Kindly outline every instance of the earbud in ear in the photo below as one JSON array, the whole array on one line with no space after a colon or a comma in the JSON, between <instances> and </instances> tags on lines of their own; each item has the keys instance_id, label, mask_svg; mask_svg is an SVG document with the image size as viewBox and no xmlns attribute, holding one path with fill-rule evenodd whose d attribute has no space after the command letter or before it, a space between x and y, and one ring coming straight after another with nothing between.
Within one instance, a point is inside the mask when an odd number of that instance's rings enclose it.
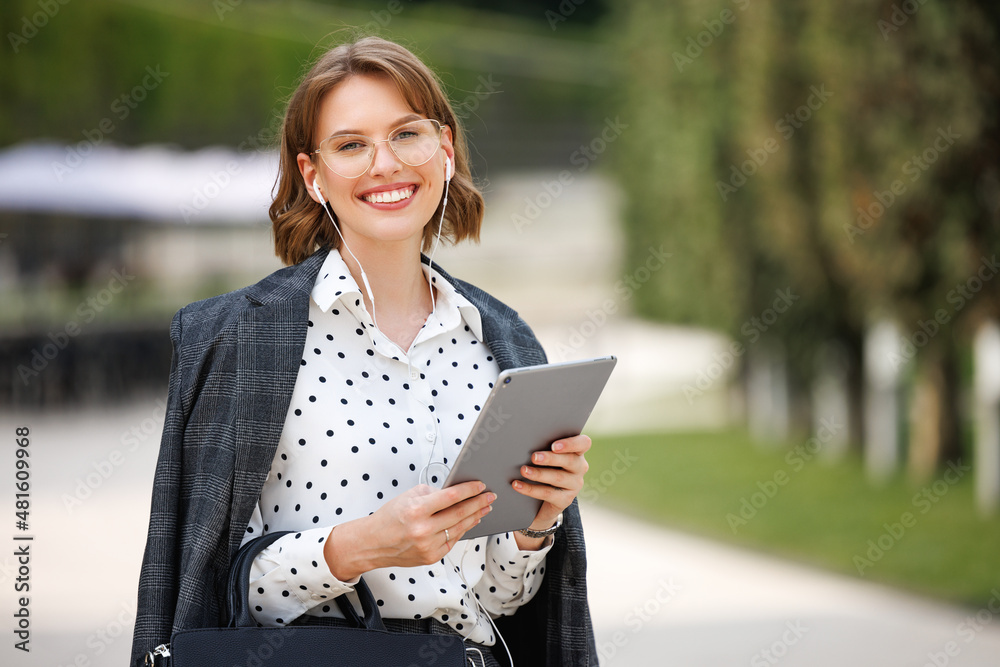
<instances>
[{"instance_id":1,"label":"earbud in ear","mask_svg":"<svg viewBox=\"0 0 1000 667\"><path fill-rule=\"evenodd\" d=\"M445 176L446 180L450 181L454 174L452 162L450 158L446 156L445 165L446 169L445 170Z\"/></svg>"},{"instance_id":2,"label":"earbud in ear","mask_svg":"<svg viewBox=\"0 0 1000 667\"><path fill-rule=\"evenodd\" d=\"M321 191L319 186L318 181L314 181L313 188L314 191L321 204L325 204L325 199Z\"/></svg>"}]
</instances>

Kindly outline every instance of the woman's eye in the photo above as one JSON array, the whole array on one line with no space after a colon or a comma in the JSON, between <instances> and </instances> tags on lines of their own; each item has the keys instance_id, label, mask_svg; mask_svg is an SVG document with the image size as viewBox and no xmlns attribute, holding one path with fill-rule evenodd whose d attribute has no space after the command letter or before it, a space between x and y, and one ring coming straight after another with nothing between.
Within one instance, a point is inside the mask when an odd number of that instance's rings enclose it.
<instances>
[{"instance_id":1,"label":"woman's eye","mask_svg":"<svg viewBox=\"0 0 1000 667\"><path fill-rule=\"evenodd\" d=\"M420 136L419 132L414 131L410 130L406 130L396 134L393 138L394 141L403 140L403 141L416 138Z\"/></svg>"},{"instance_id":2,"label":"woman's eye","mask_svg":"<svg viewBox=\"0 0 1000 667\"><path fill-rule=\"evenodd\" d=\"M359 151L365 148L366 144L360 141L353 140L338 144L335 148L336 152L354 152Z\"/></svg>"}]
</instances>

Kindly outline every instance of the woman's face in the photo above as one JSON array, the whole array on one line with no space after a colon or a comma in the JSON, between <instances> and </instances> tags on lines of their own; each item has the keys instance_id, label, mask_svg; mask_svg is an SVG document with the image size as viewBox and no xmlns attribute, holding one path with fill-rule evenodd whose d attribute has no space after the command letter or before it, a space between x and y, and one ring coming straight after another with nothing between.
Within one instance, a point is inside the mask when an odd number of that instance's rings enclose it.
<instances>
[{"instance_id":1,"label":"woman's face","mask_svg":"<svg viewBox=\"0 0 1000 667\"><path fill-rule=\"evenodd\" d=\"M441 146L425 164L413 167L401 161L383 140L394 130L405 123L425 118L410 108L390 79L367 75L358 75L345 80L326 94L321 103L317 131L318 142L336 133L361 134L378 142L370 168L358 178L346 178L332 171L318 155L298 154L298 165L311 195L316 200L313 183L318 182L325 198L330 202L349 245L361 244L414 243L419 251L423 230L441 201L444 184L446 156L454 160L450 127L442 127ZM379 202L372 199L395 199L401 197L398 202Z\"/></svg>"}]
</instances>

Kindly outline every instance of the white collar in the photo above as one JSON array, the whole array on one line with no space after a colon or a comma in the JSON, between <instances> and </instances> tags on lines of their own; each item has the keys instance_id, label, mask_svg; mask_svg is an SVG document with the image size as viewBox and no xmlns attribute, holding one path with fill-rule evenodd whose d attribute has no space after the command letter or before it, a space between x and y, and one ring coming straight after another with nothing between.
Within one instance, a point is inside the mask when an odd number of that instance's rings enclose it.
<instances>
[{"instance_id":1,"label":"white collar","mask_svg":"<svg viewBox=\"0 0 1000 667\"><path fill-rule=\"evenodd\" d=\"M418 337L418 340L449 331L465 323L480 342L483 342L482 318L478 309L454 288L437 270L422 264L425 275L437 289L435 308ZM338 301L362 322L371 323L371 318L364 307L362 293L338 250L330 250L319 271L310 296L323 312L329 312Z\"/></svg>"}]
</instances>

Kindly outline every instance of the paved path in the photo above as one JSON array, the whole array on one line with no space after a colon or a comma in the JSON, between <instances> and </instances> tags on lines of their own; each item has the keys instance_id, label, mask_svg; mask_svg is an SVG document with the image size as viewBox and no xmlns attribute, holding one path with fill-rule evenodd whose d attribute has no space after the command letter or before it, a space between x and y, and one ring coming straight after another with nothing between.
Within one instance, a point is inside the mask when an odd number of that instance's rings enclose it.
<instances>
[{"instance_id":1,"label":"paved path","mask_svg":"<svg viewBox=\"0 0 1000 667\"><path fill-rule=\"evenodd\" d=\"M980 632L965 624L970 612L904 595L878 586L828 574L655 527L590 504L583 508L589 543L591 602L604 666L680 665L716 667L734 665L921 667L996 665L1000 654L1000 627L989 610L980 612ZM96 667L125 665L130 647L136 585L148 514L149 488L162 421L162 404L147 399L122 408L33 413L0 414L3 460L10 466L14 425L31 426L33 474L31 603L32 653L25 654L12 649L15 567L10 528L0 534L0 615L4 620L0 664L29 667ZM11 474L0 474L0 507L12 507Z\"/></svg>"},{"instance_id":2,"label":"paved path","mask_svg":"<svg viewBox=\"0 0 1000 667\"><path fill-rule=\"evenodd\" d=\"M735 665L797 667L904 667L983 666L1000 664L1000 620L989 610L967 610L929 601L876 585L824 572L653 526L594 506L583 507L588 543L593 612L602 665L712 667ZM1000 598L993 604L1000 610Z\"/></svg>"}]
</instances>

